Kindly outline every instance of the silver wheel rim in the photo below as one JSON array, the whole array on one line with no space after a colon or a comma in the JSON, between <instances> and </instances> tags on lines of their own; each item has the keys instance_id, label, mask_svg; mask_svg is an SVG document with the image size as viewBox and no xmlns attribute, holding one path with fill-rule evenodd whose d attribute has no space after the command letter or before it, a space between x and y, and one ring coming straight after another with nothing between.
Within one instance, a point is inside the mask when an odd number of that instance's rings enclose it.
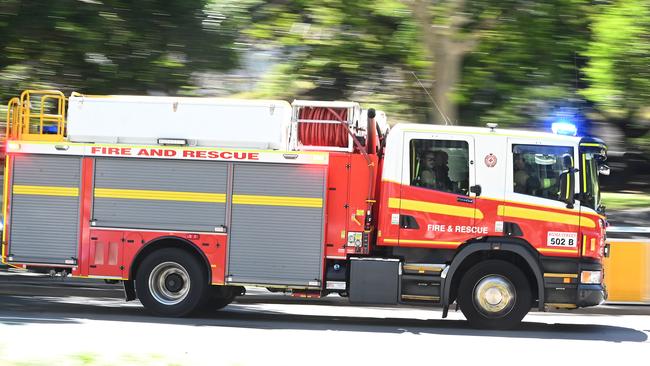
<instances>
[{"instance_id":1,"label":"silver wheel rim","mask_svg":"<svg viewBox=\"0 0 650 366\"><path fill-rule=\"evenodd\" d=\"M505 277L498 275L489 275L482 278L476 285L473 292L473 297L475 308L483 315L490 318L497 318L505 316L512 311L516 302L516 292L513 284Z\"/></svg>"},{"instance_id":2,"label":"silver wheel rim","mask_svg":"<svg viewBox=\"0 0 650 366\"><path fill-rule=\"evenodd\" d=\"M166 305L176 305L183 301L187 296L189 292L191 284L188 272L183 266L175 262L164 262L157 265L151 272L149 276L149 290L154 299L160 303Z\"/></svg>"}]
</instances>

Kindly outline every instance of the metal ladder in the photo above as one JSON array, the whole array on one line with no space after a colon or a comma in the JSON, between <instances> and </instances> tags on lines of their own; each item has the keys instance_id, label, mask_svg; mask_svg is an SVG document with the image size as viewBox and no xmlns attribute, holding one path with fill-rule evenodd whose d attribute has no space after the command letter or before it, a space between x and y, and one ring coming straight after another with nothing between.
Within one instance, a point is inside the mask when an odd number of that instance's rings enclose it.
<instances>
[{"instance_id":1,"label":"metal ladder","mask_svg":"<svg viewBox=\"0 0 650 366\"><path fill-rule=\"evenodd\" d=\"M10 100L8 104L6 124L6 140L53 141L63 141L65 138L66 124L65 115L66 99L64 95L61 91L53 90L25 90L20 97L15 97Z\"/></svg>"}]
</instances>

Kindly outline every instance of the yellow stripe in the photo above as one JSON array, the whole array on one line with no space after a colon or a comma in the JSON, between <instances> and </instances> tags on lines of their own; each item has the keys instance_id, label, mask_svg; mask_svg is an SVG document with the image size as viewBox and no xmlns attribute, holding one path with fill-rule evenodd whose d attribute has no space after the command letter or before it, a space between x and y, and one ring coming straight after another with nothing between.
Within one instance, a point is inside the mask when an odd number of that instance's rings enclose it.
<instances>
[{"instance_id":1,"label":"yellow stripe","mask_svg":"<svg viewBox=\"0 0 650 366\"><path fill-rule=\"evenodd\" d=\"M563 249L556 249L542 248L538 248L538 251L544 253L574 253L577 251L574 249L569 249L571 250Z\"/></svg>"},{"instance_id":2,"label":"yellow stripe","mask_svg":"<svg viewBox=\"0 0 650 366\"><path fill-rule=\"evenodd\" d=\"M233 195L233 204L253 205L274 206L304 207L317 208L323 207L323 202L321 198L308 198L300 197L278 196L247 195L246 195Z\"/></svg>"},{"instance_id":3,"label":"yellow stripe","mask_svg":"<svg viewBox=\"0 0 650 366\"><path fill-rule=\"evenodd\" d=\"M42 186L35 186L17 185L13 185L13 194L26 195L37 195L54 196L58 196L75 197L79 195L79 189L75 187Z\"/></svg>"},{"instance_id":4,"label":"yellow stripe","mask_svg":"<svg viewBox=\"0 0 650 366\"><path fill-rule=\"evenodd\" d=\"M582 245L582 255L584 256L586 253L586 244L587 236L585 235L583 235L582 240L583 238Z\"/></svg>"},{"instance_id":5,"label":"yellow stripe","mask_svg":"<svg viewBox=\"0 0 650 366\"><path fill-rule=\"evenodd\" d=\"M544 273L544 277L547 278L578 278L578 275L576 274L555 273L554 273Z\"/></svg>"},{"instance_id":6,"label":"yellow stripe","mask_svg":"<svg viewBox=\"0 0 650 366\"><path fill-rule=\"evenodd\" d=\"M581 191L586 192L587 190L587 184L586 165L586 154L582 154L582 167L583 171L580 173L582 173L583 181L583 190Z\"/></svg>"},{"instance_id":7,"label":"yellow stripe","mask_svg":"<svg viewBox=\"0 0 650 366\"><path fill-rule=\"evenodd\" d=\"M387 238L383 242L390 243L408 244L425 245L433 244L436 245L441 245L458 246L458 245L462 244L462 242L440 241L419 240L403 239L400 240Z\"/></svg>"},{"instance_id":8,"label":"yellow stripe","mask_svg":"<svg viewBox=\"0 0 650 366\"><path fill-rule=\"evenodd\" d=\"M590 249L592 252L595 251L595 238L591 238L590 241Z\"/></svg>"},{"instance_id":9,"label":"yellow stripe","mask_svg":"<svg viewBox=\"0 0 650 366\"><path fill-rule=\"evenodd\" d=\"M102 188L95 188L94 192L95 198L107 198L130 199L153 200L176 201L198 202L219 203L225 203L226 199L226 195L222 193L183 192L169 191L145 190L114 189Z\"/></svg>"},{"instance_id":10,"label":"yellow stripe","mask_svg":"<svg viewBox=\"0 0 650 366\"><path fill-rule=\"evenodd\" d=\"M393 198L389 198L389 203L388 201L389 208L400 209L423 212L452 216L470 218L483 219L483 213L477 209L466 207L460 207L452 205L427 202L405 199Z\"/></svg>"},{"instance_id":11,"label":"yellow stripe","mask_svg":"<svg viewBox=\"0 0 650 366\"><path fill-rule=\"evenodd\" d=\"M511 206L499 205L498 208L498 215L503 216L524 219L556 223L560 223L569 225L578 226L582 225L584 227L591 228L595 228L596 226L595 222L588 218L577 215L573 215L525 208Z\"/></svg>"},{"instance_id":12,"label":"yellow stripe","mask_svg":"<svg viewBox=\"0 0 650 366\"><path fill-rule=\"evenodd\" d=\"M2 212L4 220L3 220L2 243L0 243L1 249L1 262L4 263L5 261L5 247L4 243L6 242L7 224L7 214L8 192L8 171L10 156L5 156L4 176L3 197L2 208Z\"/></svg>"},{"instance_id":13,"label":"yellow stripe","mask_svg":"<svg viewBox=\"0 0 650 366\"><path fill-rule=\"evenodd\" d=\"M570 174L571 174L569 169L569 174L567 175L566 192L565 196L566 200L568 200L570 196L571 192L570 191L570 183L573 178Z\"/></svg>"},{"instance_id":14,"label":"yellow stripe","mask_svg":"<svg viewBox=\"0 0 650 366\"><path fill-rule=\"evenodd\" d=\"M603 144L593 143L581 143L580 146L593 147L601 147L605 149L606 149L606 146L602 145Z\"/></svg>"}]
</instances>

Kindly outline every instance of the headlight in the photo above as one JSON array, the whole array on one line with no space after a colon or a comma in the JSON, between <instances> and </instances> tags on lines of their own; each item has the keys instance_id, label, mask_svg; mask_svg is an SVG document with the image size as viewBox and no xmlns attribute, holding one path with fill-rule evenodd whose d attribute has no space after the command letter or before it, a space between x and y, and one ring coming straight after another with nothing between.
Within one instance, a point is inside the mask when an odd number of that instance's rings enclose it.
<instances>
[{"instance_id":1,"label":"headlight","mask_svg":"<svg viewBox=\"0 0 650 366\"><path fill-rule=\"evenodd\" d=\"M600 271L581 271L581 273L580 282L584 284L600 284L601 282L601 276L602 272Z\"/></svg>"}]
</instances>

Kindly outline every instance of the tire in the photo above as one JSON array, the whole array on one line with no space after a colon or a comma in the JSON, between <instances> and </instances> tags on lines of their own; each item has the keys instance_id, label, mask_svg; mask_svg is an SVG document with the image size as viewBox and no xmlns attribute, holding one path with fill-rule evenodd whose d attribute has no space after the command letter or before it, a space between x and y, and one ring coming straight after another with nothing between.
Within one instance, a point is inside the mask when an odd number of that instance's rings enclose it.
<instances>
[{"instance_id":1,"label":"tire","mask_svg":"<svg viewBox=\"0 0 650 366\"><path fill-rule=\"evenodd\" d=\"M145 308L154 315L173 317L180 317L188 315L202 306L207 299L208 282L203 263L186 251L178 248L164 248L150 253L142 262L136 274L136 294Z\"/></svg>"},{"instance_id":2,"label":"tire","mask_svg":"<svg viewBox=\"0 0 650 366\"><path fill-rule=\"evenodd\" d=\"M517 326L532 307L532 297L529 282L522 270L511 263L501 260L488 260L477 264L468 271L462 278L460 283L457 300L462 312L473 327L487 329L510 329Z\"/></svg>"},{"instance_id":3,"label":"tire","mask_svg":"<svg viewBox=\"0 0 650 366\"><path fill-rule=\"evenodd\" d=\"M210 286L208 293L208 297L203 307L203 311L213 311L221 309L225 307L231 303L239 293L235 287L225 286Z\"/></svg>"}]
</instances>

